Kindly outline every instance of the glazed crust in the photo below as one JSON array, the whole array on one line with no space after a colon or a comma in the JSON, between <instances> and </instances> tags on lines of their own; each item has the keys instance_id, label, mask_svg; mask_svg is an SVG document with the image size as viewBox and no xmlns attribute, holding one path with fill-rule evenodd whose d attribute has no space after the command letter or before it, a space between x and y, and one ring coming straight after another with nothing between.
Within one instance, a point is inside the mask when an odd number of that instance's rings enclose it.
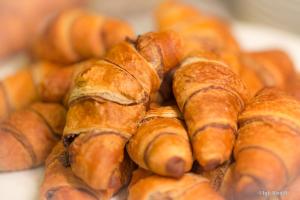
<instances>
[{"instance_id":1,"label":"glazed crust","mask_svg":"<svg viewBox=\"0 0 300 200\"><path fill-rule=\"evenodd\" d=\"M68 99L69 109L67 116L67 122L64 131L64 141L69 151L72 171L94 189L99 189L116 188L120 187L119 181L120 177L116 171L123 159L124 149L126 143L136 131L138 124L144 116L148 105L150 96L158 91L161 82L158 70L152 61L156 59L163 63L160 67L165 70L165 65L170 68L169 64L175 61L166 61L173 59L180 54L180 49L174 48L179 42L173 38L181 39L179 37L175 37L173 32L163 32L161 33L149 33L141 36L135 41L129 40L118 44L111 49L102 60L92 60L82 63L77 73ZM156 53L159 47L161 54Z\"/></svg>"},{"instance_id":2,"label":"glazed crust","mask_svg":"<svg viewBox=\"0 0 300 200\"><path fill-rule=\"evenodd\" d=\"M181 200L188 200L197 199L202 200L206 199L215 200L222 200L223 198L219 195L211 188L207 179L202 177L202 176L191 173L188 173L179 179L174 179L155 175L141 169L139 169L134 172L132 180L129 186L129 193L128 200L160 200L164 199Z\"/></svg>"},{"instance_id":3,"label":"glazed crust","mask_svg":"<svg viewBox=\"0 0 300 200\"><path fill-rule=\"evenodd\" d=\"M114 19L108 19L105 17L93 14L83 10L75 9L71 9L62 12L55 17L47 26L34 43L33 48L33 53L36 58L40 58L64 64L73 63L85 59L93 57L98 57L103 55L105 51L117 43L122 41L127 37L133 37L133 32L130 26L125 22ZM119 31L112 31L117 29Z\"/></svg>"},{"instance_id":4,"label":"glazed crust","mask_svg":"<svg viewBox=\"0 0 300 200\"><path fill-rule=\"evenodd\" d=\"M215 168L218 165L229 159L234 142L237 129L237 121L238 113L243 109L244 105L248 100L248 93L239 77L233 72L223 63L219 61L198 57L191 57L185 61L175 73L173 83L173 91L178 105L184 116L188 129L189 134L192 144L195 157L202 167L207 170Z\"/></svg>"},{"instance_id":5,"label":"glazed crust","mask_svg":"<svg viewBox=\"0 0 300 200\"><path fill-rule=\"evenodd\" d=\"M160 107L149 110L148 112L140 124L136 133L129 141L127 148L130 157L141 167L150 170L157 174L167 176L179 178L186 172L190 170L193 162L192 154L188 136L183 123L180 118L180 114L176 107L166 106L168 107Z\"/></svg>"},{"instance_id":6,"label":"glazed crust","mask_svg":"<svg viewBox=\"0 0 300 200\"><path fill-rule=\"evenodd\" d=\"M58 104L50 103L34 103L26 108L13 113L5 120L0 124L1 134L1 140L0 153L1 162L0 171L12 171L26 169L42 165L55 143L60 139L65 121L65 116L66 112L64 108Z\"/></svg>"},{"instance_id":7,"label":"glazed crust","mask_svg":"<svg viewBox=\"0 0 300 200\"><path fill-rule=\"evenodd\" d=\"M299 173L300 160L299 157L299 150L300 140L298 133L300 123L299 119L300 115L300 105L298 101L282 92L273 88L267 88L258 93L256 97L251 101L239 117L239 134L234 151L236 162L234 173L236 184L235 191L238 197L244 197L255 194L258 190L271 191L279 191L293 180ZM269 173L271 169L272 173Z\"/></svg>"}]
</instances>

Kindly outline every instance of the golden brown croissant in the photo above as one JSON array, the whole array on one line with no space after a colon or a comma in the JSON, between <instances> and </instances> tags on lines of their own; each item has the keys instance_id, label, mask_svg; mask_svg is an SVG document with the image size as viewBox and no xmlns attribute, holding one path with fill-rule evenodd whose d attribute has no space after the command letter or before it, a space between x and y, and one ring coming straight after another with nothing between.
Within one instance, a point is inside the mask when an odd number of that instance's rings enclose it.
<instances>
[{"instance_id":1,"label":"golden brown croissant","mask_svg":"<svg viewBox=\"0 0 300 200\"><path fill-rule=\"evenodd\" d=\"M126 23L122 21L93 14L83 10L75 9L63 11L51 21L35 42L33 46L33 53L35 57L44 59L60 63L73 63L88 58L102 56L106 50L127 37L133 37L133 32L130 26Z\"/></svg>"},{"instance_id":2,"label":"golden brown croissant","mask_svg":"<svg viewBox=\"0 0 300 200\"><path fill-rule=\"evenodd\" d=\"M292 77L294 76L295 70L292 62L288 55L284 51L275 49L266 49L266 50L243 53L242 57L242 61L246 68L251 71L255 73L258 78L263 86L268 87L277 87L282 89L286 89L287 85ZM257 91L262 88L261 86Z\"/></svg>"},{"instance_id":3,"label":"golden brown croissant","mask_svg":"<svg viewBox=\"0 0 300 200\"><path fill-rule=\"evenodd\" d=\"M39 100L54 102L59 102L63 100L63 98L70 86L74 67L61 67L50 63L44 62L40 62L33 64L33 66L19 70L14 74L6 78L0 82L0 119L3 119L12 111L23 108L34 101Z\"/></svg>"},{"instance_id":4,"label":"golden brown croissant","mask_svg":"<svg viewBox=\"0 0 300 200\"><path fill-rule=\"evenodd\" d=\"M151 109L140 123L136 133L129 141L127 148L127 150L132 160L136 162L141 167L149 170L161 175L179 178L186 172L191 169L193 160L189 139L179 112L176 107L167 106L165 107L160 107Z\"/></svg>"},{"instance_id":5,"label":"golden brown croissant","mask_svg":"<svg viewBox=\"0 0 300 200\"><path fill-rule=\"evenodd\" d=\"M200 51L208 51L217 54L224 59L225 62L238 74L240 69L238 57L239 45L235 40L228 27L225 23L220 20L203 14L199 12L190 6L184 4L177 1L170 0L172 1L164 1L158 8L156 12L156 19L159 29L162 30L170 29L176 31L181 34L184 39L185 55L189 56L194 53Z\"/></svg>"},{"instance_id":6,"label":"golden brown croissant","mask_svg":"<svg viewBox=\"0 0 300 200\"><path fill-rule=\"evenodd\" d=\"M258 93L256 97L249 103L239 117L239 135L234 150L234 155L236 162L234 170L235 187L235 192L238 199L254 198L258 191L280 191L294 179L300 173L300 152L299 148L300 142L300 138L298 134L300 126L300 104L297 100L274 88L267 88Z\"/></svg>"},{"instance_id":7,"label":"golden brown croissant","mask_svg":"<svg viewBox=\"0 0 300 200\"><path fill-rule=\"evenodd\" d=\"M202 200L222 200L223 198L214 191L211 187L208 180L202 176L191 173L188 173L179 179L168 178L156 175L142 169L137 169L133 174L131 182L129 186L129 193L128 200L160 200L164 199L177 200L195 200L193 199Z\"/></svg>"},{"instance_id":8,"label":"golden brown croissant","mask_svg":"<svg viewBox=\"0 0 300 200\"><path fill-rule=\"evenodd\" d=\"M65 144L69 149L72 171L94 189L103 189L119 187L118 181L118 167L123 159L123 154L125 145L129 138L135 133L139 121L144 117L149 99L150 95L154 94L158 91L163 73L171 69L180 59L180 38L174 32L161 32L159 33L150 33L142 35L135 41L125 41L113 47L102 60L93 60L83 63L75 79L74 85L69 97L69 110L67 116L67 122L64 131L64 140Z\"/></svg>"},{"instance_id":9,"label":"golden brown croissant","mask_svg":"<svg viewBox=\"0 0 300 200\"><path fill-rule=\"evenodd\" d=\"M213 59L221 60L229 66L236 74L240 74L241 68L240 57L240 50L238 45L230 31L228 25L220 20L204 15L193 8L180 2L171 0L163 2L158 8L156 12L156 16L158 25L160 30L170 29L179 33L183 37L184 57L194 56L199 54L206 54L210 57L217 57ZM174 72L166 75L162 84L161 92L164 99L168 99L172 96L171 91L171 82Z\"/></svg>"},{"instance_id":10,"label":"golden brown croissant","mask_svg":"<svg viewBox=\"0 0 300 200\"><path fill-rule=\"evenodd\" d=\"M65 117L66 111L61 105L53 103L35 103L24 109L13 113L5 120L0 125L0 132L1 130L0 139L0 171L9 171L20 170L35 167L41 165L44 161L57 141L59 140L62 133L65 122Z\"/></svg>"},{"instance_id":11,"label":"golden brown croissant","mask_svg":"<svg viewBox=\"0 0 300 200\"><path fill-rule=\"evenodd\" d=\"M68 199L77 200L97 200L95 199L108 200L113 195L114 191L110 190L111 191L97 191L90 188L83 182L73 174L71 168L67 166L66 153L63 145L60 141L54 148L51 153L48 157L46 161L46 167L45 176L42 184L40 190L40 200L64 200Z\"/></svg>"},{"instance_id":12,"label":"golden brown croissant","mask_svg":"<svg viewBox=\"0 0 300 200\"><path fill-rule=\"evenodd\" d=\"M174 75L173 86L173 91L178 105L183 115L187 125L190 138L192 143L194 155L197 160L205 170L212 169L229 159L233 146L237 129L237 120L238 114L243 108L248 99L248 93L239 77L224 63L213 59L198 56L189 58L184 61Z\"/></svg>"}]
</instances>

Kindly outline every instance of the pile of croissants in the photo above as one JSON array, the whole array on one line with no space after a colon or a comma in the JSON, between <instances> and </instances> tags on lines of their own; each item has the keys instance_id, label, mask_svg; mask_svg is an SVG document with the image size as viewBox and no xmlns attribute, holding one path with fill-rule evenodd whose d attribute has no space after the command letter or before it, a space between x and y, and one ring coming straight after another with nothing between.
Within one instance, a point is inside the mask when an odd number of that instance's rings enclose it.
<instances>
[{"instance_id":1,"label":"pile of croissants","mask_svg":"<svg viewBox=\"0 0 300 200\"><path fill-rule=\"evenodd\" d=\"M300 200L300 79L289 56L281 50L273 49L251 52L242 50L231 32L228 23L203 13L190 6L177 1L169 0L161 3L155 12L158 31L135 36L131 27L124 21L78 9L66 10L53 17L31 44L32 65L0 81L0 172L29 169L45 164L45 173L39 196L42 200L102 200L109 199L125 187L128 200L259 200L267 199L290 200Z\"/></svg>"}]
</instances>

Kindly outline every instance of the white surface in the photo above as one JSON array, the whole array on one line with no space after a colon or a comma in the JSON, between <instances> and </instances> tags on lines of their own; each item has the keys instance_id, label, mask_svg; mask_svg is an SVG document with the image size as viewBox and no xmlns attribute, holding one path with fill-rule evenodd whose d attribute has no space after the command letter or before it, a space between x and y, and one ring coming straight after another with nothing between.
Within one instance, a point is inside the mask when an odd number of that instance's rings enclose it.
<instances>
[{"instance_id":1,"label":"white surface","mask_svg":"<svg viewBox=\"0 0 300 200\"><path fill-rule=\"evenodd\" d=\"M244 49L251 50L275 47L284 49L291 55L294 60L295 64L300 67L300 38L291 34L277 30L268 28L261 26L257 26L249 25L245 24L235 23L233 28L235 33L237 37ZM43 170L41 167L36 169L19 172L4 173L0 173L0 200L31 200L38 199L38 194L39 186L43 178ZM20 55L17 59L10 61L9 66L5 66L0 69L0 78L13 71L12 65L16 65L20 66L25 59ZM136 28L136 29L140 34L143 30L146 31L151 30L151 26L149 26L149 18L139 18L138 22L136 20L132 23Z\"/></svg>"}]
</instances>

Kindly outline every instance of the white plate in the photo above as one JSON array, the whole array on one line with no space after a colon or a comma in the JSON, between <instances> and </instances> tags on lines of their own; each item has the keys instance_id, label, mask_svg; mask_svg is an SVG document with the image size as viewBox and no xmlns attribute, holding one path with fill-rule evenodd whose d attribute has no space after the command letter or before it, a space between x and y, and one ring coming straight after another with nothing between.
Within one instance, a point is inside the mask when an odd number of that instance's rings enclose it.
<instances>
[{"instance_id":1,"label":"white plate","mask_svg":"<svg viewBox=\"0 0 300 200\"><path fill-rule=\"evenodd\" d=\"M244 49L251 50L276 47L284 49L290 54L294 61L295 65L300 67L300 37L282 31L261 26L239 23L234 23L233 29L239 41ZM39 186L43 178L43 167L39 168L20 172L4 173L0 173L0 200L29 200L38 199ZM9 62L9 66L5 66L0 69L0 77L2 77L13 72L20 64L26 60L23 56L19 56ZM150 24L148 18L141 17L137 22L136 20L132 22L138 32L151 30ZM124 198L124 194L122 198L112 198L115 200Z\"/></svg>"}]
</instances>

